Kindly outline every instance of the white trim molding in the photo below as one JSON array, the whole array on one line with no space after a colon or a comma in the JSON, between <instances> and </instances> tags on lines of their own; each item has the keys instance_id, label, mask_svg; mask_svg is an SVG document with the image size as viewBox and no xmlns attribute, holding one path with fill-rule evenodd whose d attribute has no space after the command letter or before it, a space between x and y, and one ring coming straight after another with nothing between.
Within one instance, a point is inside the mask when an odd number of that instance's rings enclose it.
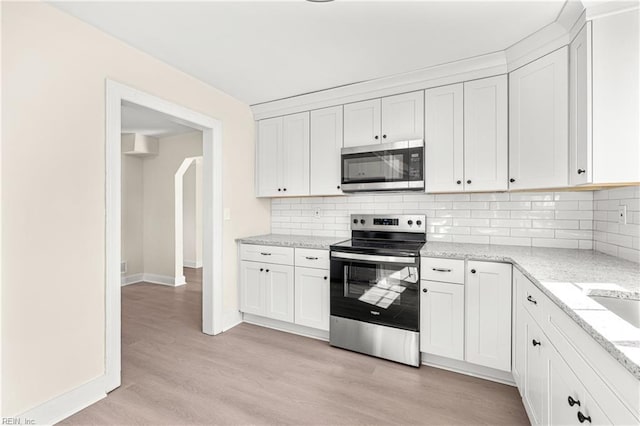
<instances>
[{"instance_id":1,"label":"white trim molding","mask_svg":"<svg viewBox=\"0 0 640 426\"><path fill-rule=\"evenodd\" d=\"M250 106L256 120L285 115L398 94L505 74L561 47L569 43L572 28L582 26L579 21L585 19L584 7L580 1L565 0L561 11L553 22L503 50L433 66L414 71L292 97Z\"/></svg>"},{"instance_id":2,"label":"white trim molding","mask_svg":"<svg viewBox=\"0 0 640 426\"><path fill-rule=\"evenodd\" d=\"M106 78L106 227L105 231L106 247L106 299L105 303L106 343L106 356L104 392L108 392L118 387L121 382L121 275L120 271L121 249L121 105L129 103L152 109L168 116L175 121L201 131L203 135L203 294L203 333L214 335L223 332L223 257L222 244L223 232L222 173L223 162L222 151L222 123L218 120L115 81ZM143 274L143 280L175 286L184 282L184 275L172 278Z\"/></svg>"},{"instance_id":3,"label":"white trim molding","mask_svg":"<svg viewBox=\"0 0 640 426\"><path fill-rule=\"evenodd\" d=\"M105 386L105 376L100 376L72 390L43 403L19 415L12 418L21 422L11 424L22 424L51 425L57 423L70 416L106 397Z\"/></svg>"},{"instance_id":4,"label":"white trim molding","mask_svg":"<svg viewBox=\"0 0 640 426\"><path fill-rule=\"evenodd\" d=\"M202 261L198 261L189 259L184 259L183 262L184 267L193 268L202 268Z\"/></svg>"}]
</instances>

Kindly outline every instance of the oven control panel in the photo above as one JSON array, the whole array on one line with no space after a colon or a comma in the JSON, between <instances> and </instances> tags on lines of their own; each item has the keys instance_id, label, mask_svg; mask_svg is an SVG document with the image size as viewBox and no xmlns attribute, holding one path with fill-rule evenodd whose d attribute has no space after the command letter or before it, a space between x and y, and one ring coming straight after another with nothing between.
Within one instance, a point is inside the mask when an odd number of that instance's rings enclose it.
<instances>
[{"instance_id":1,"label":"oven control panel","mask_svg":"<svg viewBox=\"0 0 640 426\"><path fill-rule=\"evenodd\" d=\"M351 216L351 230L382 231L391 232L415 232L426 233L426 215L414 214L393 215L377 214L355 214Z\"/></svg>"}]
</instances>

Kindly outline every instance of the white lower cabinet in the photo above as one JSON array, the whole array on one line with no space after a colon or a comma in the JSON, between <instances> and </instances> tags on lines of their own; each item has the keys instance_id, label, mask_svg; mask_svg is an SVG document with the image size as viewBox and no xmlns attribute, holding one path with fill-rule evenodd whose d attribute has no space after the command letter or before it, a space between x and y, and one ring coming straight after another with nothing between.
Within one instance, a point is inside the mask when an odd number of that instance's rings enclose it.
<instances>
[{"instance_id":1,"label":"white lower cabinet","mask_svg":"<svg viewBox=\"0 0 640 426\"><path fill-rule=\"evenodd\" d=\"M530 317L528 314L524 314L527 318L525 325L525 338L523 342L525 346L524 374L525 374L524 390L523 394L524 398L527 403L527 410L532 424L546 424L546 408L547 386L547 363L545 353L548 349L549 342L544 338L540 329Z\"/></svg>"},{"instance_id":2,"label":"white lower cabinet","mask_svg":"<svg viewBox=\"0 0 640 426\"><path fill-rule=\"evenodd\" d=\"M614 424L605 414L595 401L588 393L583 385L564 360L553 348L549 348L548 355L548 385L549 389L548 410L548 425L566 425L584 423L604 425Z\"/></svg>"},{"instance_id":3,"label":"white lower cabinet","mask_svg":"<svg viewBox=\"0 0 640 426\"><path fill-rule=\"evenodd\" d=\"M464 360L464 284L446 283L421 280L421 299L420 306L421 312L420 327L421 331L420 346L421 352L432 354L459 360Z\"/></svg>"},{"instance_id":4,"label":"white lower cabinet","mask_svg":"<svg viewBox=\"0 0 640 426\"><path fill-rule=\"evenodd\" d=\"M542 293L535 294L535 304L531 303L533 283L516 269L514 273L514 307L515 311L514 358L514 377L519 388L531 424L558 425L603 424L640 424L640 403L638 381L616 361L591 337ZM535 305L535 311L529 307Z\"/></svg>"},{"instance_id":5,"label":"white lower cabinet","mask_svg":"<svg viewBox=\"0 0 640 426\"><path fill-rule=\"evenodd\" d=\"M329 331L329 275L328 264L329 254L327 250L311 249L283 247L242 244L240 248L240 311L244 313L304 326L324 331Z\"/></svg>"},{"instance_id":6,"label":"white lower cabinet","mask_svg":"<svg viewBox=\"0 0 640 426\"><path fill-rule=\"evenodd\" d=\"M468 261L466 279L466 361L499 370L511 372L511 306L512 268L511 264L473 261Z\"/></svg>"},{"instance_id":7,"label":"white lower cabinet","mask_svg":"<svg viewBox=\"0 0 640 426\"><path fill-rule=\"evenodd\" d=\"M240 274L241 311L243 312L283 321L293 322L294 316L293 306L294 288L294 271L293 266L261 263L250 261L241 261Z\"/></svg>"},{"instance_id":8,"label":"white lower cabinet","mask_svg":"<svg viewBox=\"0 0 640 426\"><path fill-rule=\"evenodd\" d=\"M327 331L329 330L329 271L324 269L315 269L303 267L295 267L295 322L296 324Z\"/></svg>"}]
</instances>

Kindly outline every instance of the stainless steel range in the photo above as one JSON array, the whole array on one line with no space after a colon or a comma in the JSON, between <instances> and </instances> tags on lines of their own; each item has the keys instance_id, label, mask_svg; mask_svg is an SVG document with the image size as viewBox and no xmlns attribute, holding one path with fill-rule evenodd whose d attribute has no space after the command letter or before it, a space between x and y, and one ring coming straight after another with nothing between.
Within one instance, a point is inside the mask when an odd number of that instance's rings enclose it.
<instances>
[{"instance_id":1,"label":"stainless steel range","mask_svg":"<svg viewBox=\"0 0 640 426\"><path fill-rule=\"evenodd\" d=\"M426 219L424 215L351 215L352 239L331 246L330 317L330 345L416 366L420 366L419 337L419 320L420 250L426 241Z\"/></svg>"}]
</instances>

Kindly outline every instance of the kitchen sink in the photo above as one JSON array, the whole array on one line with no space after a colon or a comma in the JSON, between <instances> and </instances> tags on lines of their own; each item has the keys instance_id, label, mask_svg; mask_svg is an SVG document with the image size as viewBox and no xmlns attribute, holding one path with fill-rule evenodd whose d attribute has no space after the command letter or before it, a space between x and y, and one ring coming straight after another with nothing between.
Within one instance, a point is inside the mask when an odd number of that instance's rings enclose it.
<instances>
[{"instance_id":1,"label":"kitchen sink","mask_svg":"<svg viewBox=\"0 0 640 426\"><path fill-rule=\"evenodd\" d=\"M640 329L640 300L612 297L598 296L590 296L590 298L629 323L635 327Z\"/></svg>"}]
</instances>

